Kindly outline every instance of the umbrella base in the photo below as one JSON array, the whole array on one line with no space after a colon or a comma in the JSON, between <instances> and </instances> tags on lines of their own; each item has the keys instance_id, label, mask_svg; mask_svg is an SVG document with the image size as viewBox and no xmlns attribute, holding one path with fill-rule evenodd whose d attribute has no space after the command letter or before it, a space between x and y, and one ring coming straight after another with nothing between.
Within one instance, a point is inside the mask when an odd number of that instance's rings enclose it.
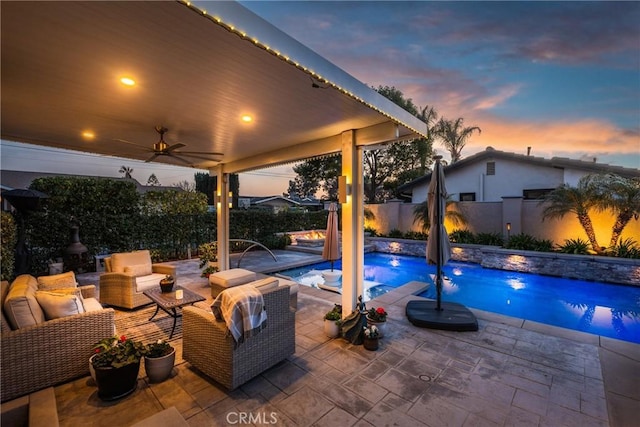
<instances>
[{"instance_id":1,"label":"umbrella base","mask_svg":"<svg viewBox=\"0 0 640 427\"><path fill-rule=\"evenodd\" d=\"M478 323L476 317L471 311L461 304L449 302L441 302L441 306L442 310L437 310L437 301L419 301L416 300L407 302L406 309L406 316L411 323L416 326L426 328L453 331L478 331Z\"/></svg>"}]
</instances>

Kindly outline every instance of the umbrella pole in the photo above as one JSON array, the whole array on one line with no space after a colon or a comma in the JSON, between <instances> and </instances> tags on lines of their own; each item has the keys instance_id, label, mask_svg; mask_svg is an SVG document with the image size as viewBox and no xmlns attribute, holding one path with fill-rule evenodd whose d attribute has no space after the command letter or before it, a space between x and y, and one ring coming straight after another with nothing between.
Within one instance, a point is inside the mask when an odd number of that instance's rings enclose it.
<instances>
[{"instance_id":1,"label":"umbrella pole","mask_svg":"<svg viewBox=\"0 0 640 427\"><path fill-rule=\"evenodd\" d=\"M436 310L441 311L442 273L442 248L440 243L441 241L441 221L442 223L441 212L440 182L439 178L440 168L440 159L436 159L435 169L436 185L436 219L437 223L436 232L437 251L436 274L436 280L437 302Z\"/></svg>"}]
</instances>

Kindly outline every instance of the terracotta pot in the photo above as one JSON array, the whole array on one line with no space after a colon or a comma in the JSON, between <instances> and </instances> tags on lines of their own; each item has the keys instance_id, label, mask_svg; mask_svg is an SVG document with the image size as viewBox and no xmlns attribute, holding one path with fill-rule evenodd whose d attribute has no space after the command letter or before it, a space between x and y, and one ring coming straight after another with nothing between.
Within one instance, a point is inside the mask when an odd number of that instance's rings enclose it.
<instances>
[{"instance_id":1,"label":"terracotta pot","mask_svg":"<svg viewBox=\"0 0 640 427\"><path fill-rule=\"evenodd\" d=\"M150 382L154 383L163 381L169 377L172 371L175 361L175 347L170 354L156 358L145 357L144 360L146 374Z\"/></svg>"},{"instance_id":2,"label":"terracotta pot","mask_svg":"<svg viewBox=\"0 0 640 427\"><path fill-rule=\"evenodd\" d=\"M132 363L119 368L107 367L94 367L95 373L95 378L98 388L98 396L101 400L108 401L116 400L124 397L132 393L136 389L140 363L139 359L136 363Z\"/></svg>"}]
</instances>

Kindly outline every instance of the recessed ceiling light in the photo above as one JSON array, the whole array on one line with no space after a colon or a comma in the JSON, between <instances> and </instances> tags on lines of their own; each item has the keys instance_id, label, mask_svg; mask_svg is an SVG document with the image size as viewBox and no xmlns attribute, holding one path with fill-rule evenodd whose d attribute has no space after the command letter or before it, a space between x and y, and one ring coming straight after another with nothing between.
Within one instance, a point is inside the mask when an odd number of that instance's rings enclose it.
<instances>
[{"instance_id":1,"label":"recessed ceiling light","mask_svg":"<svg viewBox=\"0 0 640 427\"><path fill-rule=\"evenodd\" d=\"M241 117L242 121L248 123L252 121L252 116L246 114Z\"/></svg>"},{"instance_id":2,"label":"recessed ceiling light","mask_svg":"<svg viewBox=\"0 0 640 427\"><path fill-rule=\"evenodd\" d=\"M93 131L87 130L82 132L82 136L84 139L91 140L95 138L95 134Z\"/></svg>"},{"instance_id":3,"label":"recessed ceiling light","mask_svg":"<svg viewBox=\"0 0 640 427\"><path fill-rule=\"evenodd\" d=\"M128 77L121 77L120 80L121 83L126 86L133 86L137 83L132 78Z\"/></svg>"}]
</instances>

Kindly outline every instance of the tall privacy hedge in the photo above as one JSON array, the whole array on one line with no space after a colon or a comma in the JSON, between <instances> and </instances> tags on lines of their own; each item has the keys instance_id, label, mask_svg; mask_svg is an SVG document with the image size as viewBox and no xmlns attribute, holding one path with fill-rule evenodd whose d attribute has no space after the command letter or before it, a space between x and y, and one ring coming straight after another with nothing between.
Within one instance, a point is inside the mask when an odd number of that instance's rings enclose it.
<instances>
[{"instance_id":1,"label":"tall privacy hedge","mask_svg":"<svg viewBox=\"0 0 640 427\"><path fill-rule=\"evenodd\" d=\"M17 243L17 229L15 221L13 217L10 213L2 211L0 214L0 238L1 242L0 249L0 266L1 280L11 280L13 277L15 257L15 247Z\"/></svg>"},{"instance_id":2,"label":"tall privacy hedge","mask_svg":"<svg viewBox=\"0 0 640 427\"><path fill-rule=\"evenodd\" d=\"M49 260L62 257L65 249L70 243L70 226L79 225L80 240L87 248L90 256L141 249L151 250L154 261L164 261L174 259L186 259L189 248L195 257L198 245L217 239L216 213L207 212L206 196L202 193L172 191L150 192L139 195L133 182L117 179L69 177L48 177L34 180L29 188L48 194L48 198L43 201L41 209L27 216L25 220L27 243L32 255L30 273L37 275L47 272ZM230 215L230 237L257 241L273 249L283 247L287 240L275 236L276 233L307 229L325 229L327 212L288 212L274 213L269 210L247 210L231 210Z\"/></svg>"}]
</instances>

